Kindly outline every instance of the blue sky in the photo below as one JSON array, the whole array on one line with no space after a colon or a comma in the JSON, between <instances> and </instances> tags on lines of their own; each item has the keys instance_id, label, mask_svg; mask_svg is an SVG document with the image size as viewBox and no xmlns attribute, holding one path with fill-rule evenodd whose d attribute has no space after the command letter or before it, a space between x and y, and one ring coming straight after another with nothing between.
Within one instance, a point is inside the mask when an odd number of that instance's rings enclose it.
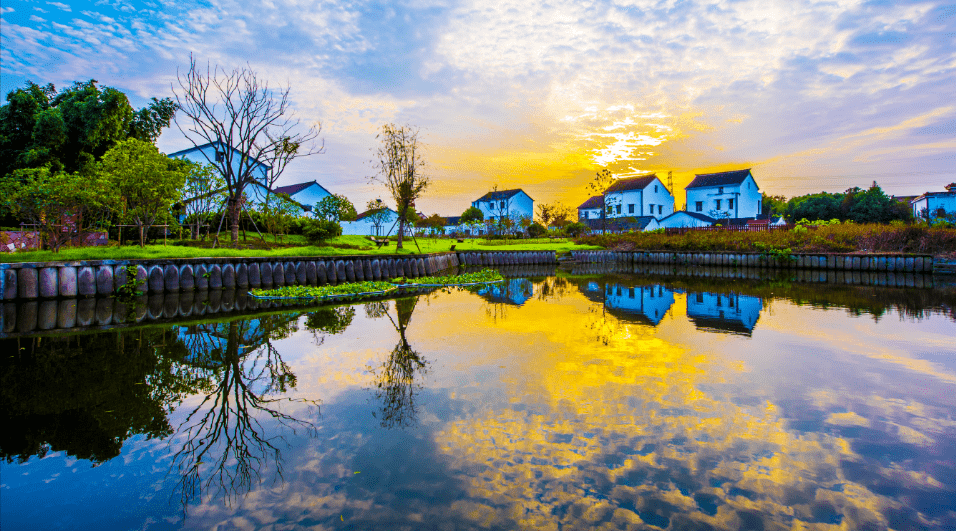
<instances>
[{"instance_id":1,"label":"blue sky","mask_svg":"<svg viewBox=\"0 0 956 531\"><path fill-rule=\"evenodd\" d=\"M315 179L334 192L346 194L358 207L385 192L368 180L376 130L387 121L420 126L434 185L419 204L426 213L455 215L492 187L525 189L537 202L561 201L573 207L587 199L586 183L604 166L618 175L673 170L679 205L692 174L750 167L765 193L792 195L880 183L890 194L919 194L956 180L956 4L943 2L779 1L592 1L555 0L352 2L294 0L175 2L166 0L62 2L4 0L2 7L0 86L4 94L28 80L60 86L90 78L125 91L138 106L152 96L169 97L178 71L188 66L189 56L228 68L247 65L274 84L291 86L296 115L306 123L321 123L327 152L294 162L281 184ZM173 126L157 143L167 153L189 146L189 141Z\"/></svg>"}]
</instances>

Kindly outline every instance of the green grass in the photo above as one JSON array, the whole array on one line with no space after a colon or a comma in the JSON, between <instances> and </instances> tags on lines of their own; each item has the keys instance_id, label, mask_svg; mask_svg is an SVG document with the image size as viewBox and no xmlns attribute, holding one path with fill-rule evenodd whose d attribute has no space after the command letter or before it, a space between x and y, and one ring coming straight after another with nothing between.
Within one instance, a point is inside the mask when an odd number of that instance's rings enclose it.
<instances>
[{"instance_id":1,"label":"green grass","mask_svg":"<svg viewBox=\"0 0 956 531\"><path fill-rule=\"evenodd\" d=\"M167 246L160 245L149 245L143 248L137 246L64 248L58 253L47 251L36 251L9 253L0 253L0 262L35 262L58 261L197 258L240 257L332 256L351 255L409 255L421 253L448 252L453 244L458 251L530 251L551 250L561 253L577 250L601 249L593 245L582 245L566 240L498 240L466 239L461 244L453 239L416 238L418 245L410 238L406 238L401 251L396 251L396 244L393 240L387 247L378 248L365 236L343 236L333 239L328 246L319 247L306 245L304 237L291 235L283 238L282 247L259 249L235 249L230 247L228 241L216 249L196 246L187 241L170 240ZM240 245L263 245L256 239L250 238L248 243L240 240ZM267 244L272 245L272 239L267 236Z\"/></svg>"}]
</instances>

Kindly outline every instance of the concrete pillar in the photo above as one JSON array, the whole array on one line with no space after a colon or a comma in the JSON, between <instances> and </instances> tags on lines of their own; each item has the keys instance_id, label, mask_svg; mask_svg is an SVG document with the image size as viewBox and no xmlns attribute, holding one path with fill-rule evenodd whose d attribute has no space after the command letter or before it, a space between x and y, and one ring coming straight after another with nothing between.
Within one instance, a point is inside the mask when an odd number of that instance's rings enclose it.
<instances>
[{"instance_id":1,"label":"concrete pillar","mask_svg":"<svg viewBox=\"0 0 956 531\"><path fill-rule=\"evenodd\" d=\"M42 298L54 298L58 296L58 282L57 267L47 267L40 269L38 282L39 284L39 296Z\"/></svg>"},{"instance_id":2,"label":"concrete pillar","mask_svg":"<svg viewBox=\"0 0 956 531\"><path fill-rule=\"evenodd\" d=\"M209 278L209 290L219 290L223 288L223 282L222 267L218 264L212 264L209 268L210 277Z\"/></svg>"},{"instance_id":3,"label":"concrete pillar","mask_svg":"<svg viewBox=\"0 0 956 531\"><path fill-rule=\"evenodd\" d=\"M92 267L88 266L82 266L77 269L77 291L80 296L96 296L96 282L95 273Z\"/></svg>"},{"instance_id":4,"label":"concrete pillar","mask_svg":"<svg viewBox=\"0 0 956 531\"><path fill-rule=\"evenodd\" d=\"M180 294L177 290L176 292L167 292L164 294L163 315L164 318L171 319L175 318L179 316Z\"/></svg>"},{"instance_id":5,"label":"concrete pillar","mask_svg":"<svg viewBox=\"0 0 956 531\"><path fill-rule=\"evenodd\" d=\"M63 329L75 328L76 324L77 302L75 299L59 300L57 312L57 327Z\"/></svg>"},{"instance_id":6,"label":"concrete pillar","mask_svg":"<svg viewBox=\"0 0 956 531\"><path fill-rule=\"evenodd\" d=\"M37 328L40 330L49 330L55 328L57 317L57 301L47 300L39 302L38 306L37 321Z\"/></svg>"},{"instance_id":7,"label":"concrete pillar","mask_svg":"<svg viewBox=\"0 0 956 531\"><path fill-rule=\"evenodd\" d=\"M316 272L316 265L315 261L310 260L305 263L306 284L312 286L316 285L317 281Z\"/></svg>"},{"instance_id":8,"label":"concrete pillar","mask_svg":"<svg viewBox=\"0 0 956 531\"><path fill-rule=\"evenodd\" d=\"M115 293L114 267L110 265L102 265L97 267L95 272L97 293L104 295Z\"/></svg>"},{"instance_id":9,"label":"concrete pillar","mask_svg":"<svg viewBox=\"0 0 956 531\"><path fill-rule=\"evenodd\" d=\"M36 269L32 268L20 268L18 274L18 297L22 299L33 299L37 298L39 294L38 281L38 273ZM35 321L35 310L33 320Z\"/></svg>"},{"instance_id":10,"label":"concrete pillar","mask_svg":"<svg viewBox=\"0 0 956 531\"><path fill-rule=\"evenodd\" d=\"M381 280L382 276L380 260L374 258L371 262L371 270L372 274L371 278L376 281Z\"/></svg>"},{"instance_id":11,"label":"concrete pillar","mask_svg":"<svg viewBox=\"0 0 956 531\"><path fill-rule=\"evenodd\" d=\"M257 288L261 287L260 267L259 263L253 262L248 265L249 288Z\"/></svg>"},{"instance_id":12,"label":"concrete pillar","mask_svg":"<svg viewBox=\"0 0 956 531\"><path fill-rule=\"evenodd\" d=\"M913 272L914 270L914 261L913 257L906 257L904 260L904 271L909 272Z\"/></svg>"},{"instance_id":13,"label":"concrete pillar","mask_svg":"<svg viewBox=\"0 0 956 531\"><path fill-rule=\"evenodd\" d=\"M208 269L207 264L198 264L195 269L195 279L196 289L203 290L209 289L209 281L211 274Z\"/></svg>"},{"instance_id":14,"label":"concrete pillar","mask_svg":"<svg viewBox=\"0 0 956 531\"><path fill-rule=\"evenodd\" d=\"M236 286L236 277L235 266L230 263L221 266L221 271L222 287L225 289L234 289Z\"/></svg>"},{"instance_id":15,"label":"concrete pillar","mask_svg":"<svg viewBox=\"0 0 956 531\"><path fill-rule=\"evenodd\" d=\"M77 309L76 324L81 327L86 327L90 326L95 318L95 299L80 299L77 304Z\"/></svg>"},{"instance_id":16,"label":"concrete pillar","mask_svg":"<svg viewBox=\"0 0 956 531\"><path fill-rule=\"evenodd\" d=\"M354 265L352 260L344 260L345 271L345 275L348 282L356 282L355 270Z\"/></svg>"},{"instance_id":17,"label":"concrete pillar","mask_svg":"<svg viewBox=\"0 0 956 531\"><path fill-rule=\"evenodd\" d=\"M174 265L170 264L163 268L164 284L165 291L176 292L180 291L181 284L180 286L179 269Z\"/></svg>"},{"instance_id":18,"label":"concrete pillar","mask_svg":"<svg viewBox=\"0 0 956 531\"><path fill-rule=\"evenodd\" d=\"M318 285L325 285L329 283L327 275L327 270L325 261L318 261L316 264L316 281Z\"/></svg>"},{"instance_id":19,"label":"concrete pillar","mask_svg":"<svg viewBox=\"0 0 956 531\"><path fill-rule=\"evenodd\" d=\"M247 263L241 263L236 266L236 287L242 290L246 290L249 288L248 267Z\"/></svg>"},{"instance_id":20,"label":"concrete pillar","mask_svg":"<svg viewBox=\"0 0 956 531\"><path fill-rule=\"evenodd\" d=\"M344 261L338 260L335 264L336 277L338 283L344 283L348 281L348 277Z\"/></svg>"},{"instance_id":21,"label":"concrete pillar","mask_svg":"<svg viewBox=\"0 0 956 531\"><path fill-rule=\"evenodd\" d=\"M293 286L297 284L297 277L295 264L292 262L286 262L284 265L284 279L286 285Z\"/></svg>"},{"instance_id":22,"label":"concrete pillar","mask_svg":"<svg viewBox=\"0 0 956 531\"><path fill-rule=\"evenodd\" d=\"M22 333L35 331L38 319L38 304L35 300L18 304L16 323L17 321L17 330Z\"/></svg>"},{"instance_id":23,"label":"concrete pillar","mask_svg":"<svg viewBox=\"0 0 956 531\"><path fill-rule=\"evenodd\" d=\"M113 320L113 310L114 302L112 298L101 298L96 300L95 315L95 323L99 326L105 326L111 324Z\"/></svg>"},{"instance_id":24,"label":"concrete pillar","mask_svg":"<svg viewBox=\"0 0 956 531\"><path fill-rule=\"evenodd\" d=\"M3 275L2 279L3 283L3 300L12 300L17 298L18 292L18 278L16 269L3 269Z\"/></svg>"},{"instance_id":25,"label":"concrete pillar","mask_svg":"<svg viewBox=\"0 0 956 531\"><path fill-rule=\"evenodd\" d=\"M273 288L272 273L272 268L271 263L267 262L259 263L260 284L261 288L268 289Z\"/></svg>"}]
</instances>

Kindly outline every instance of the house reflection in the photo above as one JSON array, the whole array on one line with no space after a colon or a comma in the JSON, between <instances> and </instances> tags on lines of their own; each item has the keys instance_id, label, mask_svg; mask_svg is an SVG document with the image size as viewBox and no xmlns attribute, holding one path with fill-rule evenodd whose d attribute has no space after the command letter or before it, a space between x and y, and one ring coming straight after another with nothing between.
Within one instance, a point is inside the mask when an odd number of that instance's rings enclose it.
<instances>
[{"instance_id":1,"label":"house reflection","mask_svg":"<svg viewBox=\"0 0 956 531\"><path fill-rule=\"evenodd\" d=\"M641 322L655 326L659 324L675 301L674 292L660 284L629 286L608 283L605 287L605 299L604 303L610 313L623 320Z\"/></svg>"},{"instance_id":2,"label":"house reflection","mask_svg":"<svg viewBox=\"0 0 956 531\"><path fill-rule=\"evenodd\" d=\"M476 293L483 298L492 303L499 303L520 306L534 296L534 285L531 280L523 278L517 278L498 283L488 285L477 290Z\"/></svg>"},{"instance_id":3,"label":"house reflection","mask_svg":"<svg viewBox=\"0 0 956 531\"><path fill-rule=\"evenodd\" d=\"M763 298L734 293L691 292L687 294L687 316L699 330L750 336L756 324L763 305Z\"/></svg>"}]
</instances>

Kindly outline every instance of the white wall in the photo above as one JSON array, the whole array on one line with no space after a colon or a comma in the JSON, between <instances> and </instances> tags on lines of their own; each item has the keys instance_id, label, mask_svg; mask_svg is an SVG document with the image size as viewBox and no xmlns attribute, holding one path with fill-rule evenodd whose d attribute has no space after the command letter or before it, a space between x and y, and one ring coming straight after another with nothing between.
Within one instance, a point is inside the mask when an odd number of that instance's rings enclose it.
<instances>
[{"instance_id":1,"label":"white wall","mask_svg":"<svg viewBox=\"0 0 956 531\"><path fill-rule=\"evenodd\" d=\"M674 292L661 285L637 286L632 287L615 284L606 284L605 304L611 308L642 314L655 324L659 323L675 301Z\"/></svg>"},{"instance_id":2,"label":"white wall","mask_svg":"<svg viewBox=\"0 0 956 531\"><path fill-rule=\"evenodd\" d=\"M660 220L659 226L665 228L681 228L704 227L712 226L712 223L701 220L689 215L684 212L678 212L673 215L665 219Z\"/></svg>"},{"instance_id":3,"label":"white wall","mask_svg":"<svg viewBox=\"0 0 956 531\"><path fill-rule=\"evenodd\" d=\"M398 226L393 227L398 216L395 211L388 209L388 215L377 229L369 217L350 222L342 222L343 235L379 236L383 237L391 231L392 236L397 235L398 231Z\"/></svg>"},{"instance_id":4,"label":"white wall","mask_svg":"<svg viewBox=\"0 0 956 531\"><path fill-rule=\"evenodd\" d=\"M631 216L635 217L644 216L652 216L656 219L660 219L674 213L675 200L673 196L658 178L656 178L642 190L629 190L607 194L605 204L612 206L612 212L607 216L611 218ZM629 206L633 205L633 213ZM617 212L620 205L620 213Z\"/></svg>"},{"instance_id":5,"label":"white wall","mask_svg":"<svg viewBox=\"0 0 956 531\"><path fill-rule=\"evenodd\" d=\"M740 185L732 185L692 188L686 190L687 203L685 208L689 211L700 213L711 217L715 217L711 211L718 210L729 214L723 217L736 218L755 218L761 211L762 194L752 176L748 176ZM702 210L697 210L697 202L702 202ZM729 207L731 199L734 204L733 208ZM719 210L717 204L718 200L720 204Z\"/></svg>"},{"instance_id":6,"label":"white wall","mask_svg":"<svg viewBox=\"0 0 956 531\"><path fill-rule=\"evenodd\" d=\"M947 194L945 195L933 195L921 198L911 203L914 217L919 217L924 209L928 209L929 215L934 218L937 209L942 208L949 214L956 212L956 194Z\"/></svg>"},{"instance_id":7,"label":"white wall","mask_svg":"<svg viewBox=\"0 0 956 531\"><path fill-rule=\"evenodd\" d=\"M520 217L533 218L533 201L527 194L522 191L511 197L506 199L498 199L491 201L486 200L474 201L471 205L482 211L485 219L495 218L496 221L500 215L510 215L513 221L517 222ZM504 203L504 209L500 206Z\"/></svg>"}]
</instances>

